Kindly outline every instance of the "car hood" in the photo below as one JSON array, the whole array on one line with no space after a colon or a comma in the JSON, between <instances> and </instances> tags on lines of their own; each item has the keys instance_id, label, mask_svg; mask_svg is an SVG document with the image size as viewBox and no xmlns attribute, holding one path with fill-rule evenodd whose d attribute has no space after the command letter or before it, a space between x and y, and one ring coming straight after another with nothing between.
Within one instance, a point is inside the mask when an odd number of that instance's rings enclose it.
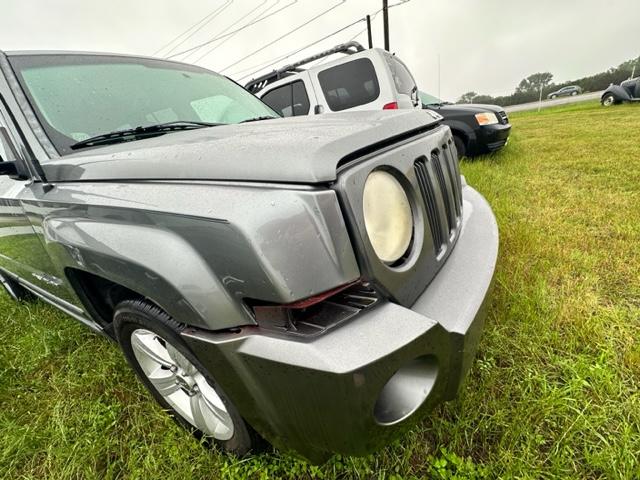
<instances>
[{"instance_id":1,"label":"car hood","mask_svg":"<svg viewBox=\"0 0 640 480\"><path fill-rule=\"evenodd\" d=\"M489 111L492 112L497 113L504 110L504 108L500 106L496 105L482 104L445 104L441 105L427 105L428 108L439 112L462 113L468 113L472 114L485 112Z\"/></svg>"},{"instance_id":2,"label":"car hood","mask_svg":"<svg viewBox=\"0 0 640 480\"><path fill-rule=\"evenodd\" d=\"M47 181L124 180L162 180L166 179L187 180L221 180L294 183L321 183L336 180L337 166L341 159L377 144L382 144L413 131L417 132L438 123L427 112L411 110L351 112L311 116L303 116L175 132L148 139L84 150L41 164Z\"/></svg>"}]
</instances>

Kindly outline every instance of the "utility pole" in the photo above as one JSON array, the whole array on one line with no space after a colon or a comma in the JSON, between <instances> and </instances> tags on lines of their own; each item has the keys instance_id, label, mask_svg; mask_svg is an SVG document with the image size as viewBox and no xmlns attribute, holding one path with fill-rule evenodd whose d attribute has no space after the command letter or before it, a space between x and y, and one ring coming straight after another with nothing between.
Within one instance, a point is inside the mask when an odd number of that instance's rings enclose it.
<instances>
[{"instance_id":1,"label":"utility pole","mask_svg":"<svg viewBox=\"0 0 640 480\"><path fill-rule=\"evenodd\" d=\"M372 32L371 25L371 20L370 15L367 15L366 18L368 37L368 44L370 49L373 48Z\"/></svg>"},{"instance_id":2,"label":"utility pole","mask_svg":"<svg viewBox=\"0 0 640 480\"><path fill-rule=\"evenodd\" d=\"M542 107L542 100L543 86L542 81L540 84L539 95L538 111L539 113Z\"/></svg>"},{"instance_id":3,"label":"utility pole","mask_svg":"<svg viewBox=\"0 0 640 480\"><path fill-rule=\"evenodd\" d=\"M383 0L383 5L382 9L383 13L384 33L384 46L385 50L390 51L389 38L389 28L388 5L388 0Z\"/></svg>"}]
</instances>

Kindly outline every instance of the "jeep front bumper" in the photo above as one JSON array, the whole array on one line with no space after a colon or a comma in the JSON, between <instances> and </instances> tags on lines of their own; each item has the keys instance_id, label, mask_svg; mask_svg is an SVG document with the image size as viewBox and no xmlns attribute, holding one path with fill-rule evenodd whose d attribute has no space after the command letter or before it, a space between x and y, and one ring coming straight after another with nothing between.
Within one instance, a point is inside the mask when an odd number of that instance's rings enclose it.
<instances>
[{"instance_id":1,"label":"jeep front bumper","mask_svg":"<svg viewBox=\"0 0 640 480\"><path fill-rule=\"evenodd\" d=\"M317 463L335 453L363 455L386 444L413 420L441 402L455 397L473 361L484 322L485 309L494 274L498 250L498 232L495 219L489 205L478 192L465 185L463 189L464 206L463 224L456 247L435 278L410 309L388 302L382 302L323 335L305 340L266 332L256 327L243 329L238 333L213 333L190 329L184 332L184 339L234 403L242 415L260 434L280 449L291 449Z\"/></svg>"}]
</instances>

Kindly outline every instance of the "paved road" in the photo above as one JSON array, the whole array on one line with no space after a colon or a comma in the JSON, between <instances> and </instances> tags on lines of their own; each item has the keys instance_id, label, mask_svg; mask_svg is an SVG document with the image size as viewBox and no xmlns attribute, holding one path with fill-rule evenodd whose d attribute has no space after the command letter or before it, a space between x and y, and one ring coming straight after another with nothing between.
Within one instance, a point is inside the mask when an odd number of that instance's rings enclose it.
<instances>
[{"instance_id":1,"label":"paved road","mask_svg":"<svg viewBox=\"0 0 640 480\"><path fill-rule=\"evenodd\" d=\"M562 105L574 103L591 100L599 100L603 92L602 90L598 92L593 92L575 96L566 97L562 97L552 100L543 100L541 103L541 108L545 108ZM533 110L537 110L540 102L532 102L529 103L505 107L505 111L510 112Z\"/></svg>"}]
</instances>

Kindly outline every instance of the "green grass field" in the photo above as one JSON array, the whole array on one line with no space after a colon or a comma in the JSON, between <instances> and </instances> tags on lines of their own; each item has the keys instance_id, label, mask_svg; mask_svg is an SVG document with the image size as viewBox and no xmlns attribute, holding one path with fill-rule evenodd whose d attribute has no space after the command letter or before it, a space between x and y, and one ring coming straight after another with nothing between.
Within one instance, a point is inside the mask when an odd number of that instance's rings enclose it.
<instances>
[{"instance_id":1,"label":"green grass field","mask_svg":"<svg viewBox=\"0 0 640 480\"><path fill-rule=\"evenodd\" d=\"M493 206L500 227L501 247L495 292L481 347L471 373L458 400L442 406L398 442L367 458L336 458L319 468L276 452L240 459L205 450L162 413L137 381L115 346L45 304L13 304L4 293L0 294L0 478L100 479L105 478L179 479L252 478L640 478L640 106L631 105L605 109L591 102L568 107L514 115L512 141L502 153L462 165L468 182L484 194Z\"/></svg>"}]
</instances>

